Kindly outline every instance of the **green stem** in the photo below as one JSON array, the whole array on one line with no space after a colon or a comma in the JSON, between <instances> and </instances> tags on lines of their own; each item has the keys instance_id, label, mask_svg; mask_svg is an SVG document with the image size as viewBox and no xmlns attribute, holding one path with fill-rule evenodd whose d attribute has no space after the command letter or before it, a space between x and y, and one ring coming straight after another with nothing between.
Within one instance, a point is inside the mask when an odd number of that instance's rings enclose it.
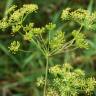
<instances>
[{"instance_id":1,"label":"green stem","mask_svg":"<svg viewBox=\"0 0 96 96\"><path fill-rule=\"evenodd\" d=\"M40 37L44 46L45 52L47 51L47 48L43 38L41 34L40 33Z\"/></svg>"},{"instance_id":2,"label":"green stem","mask_svg":"<svg viewBox=\"0 0 96 96\"><path fill-rule=\"evenodd\" d=\"M27 50L29 51L20 49L18 50L22 52L32 53L34 51L30 50Z\"/></svg>"},{"instance_id":3,"label":"green stem","mask_svg":"<svg viewBox=\"0 0 96 96\"><path fill-rule=\"evenodd\" d=\"M11 4L12 6L13 0L7 0L5 8L4 18L7 14L6 15L6 11L10 8Z\"/></svg>"},{"instance_id":4,"label":"green stem","mask_svg":"<svg viewBox=\"0 0 96 96\"><path fill-rule=\"evenodd\" d=\"M47 84L48 72L48 68L49 58L47 54L46 59L46 67L45 78L44 91L43 96L46 96L46 92Z\"/></svg>"},{"instance_id":5,"label":"green stem","mask_svg":"<svg viewBox=\"0 0 96 96\"><path fill-rule=\"evenodd\" d=\"M88 9L91 15L93 8L94 0L90 0L87 10Z\"/></svg>"},{"instance_id":6,"label":"green stem","mask_svg":"<svg viewBox=\"0 0 96 96\"><path fill-rule=\"evenodd\" d=\"M83 26L82 24L79 29L79 32L82 30Z\"/></svg>"},{"instance_id":7,"label":"green stem","mask_svg":"<svg viewBox=\"0 0 96 96\"><path fill-rule=\"evenodd\" d=\"M67 47L69 47L73 44L75 39L72 39L72 40L64 44L65 45L60 48L56 48L58 49L52 50L54 51L50 53L50 56L53 54L57 53L63 50Z\"/></svg>"}]
</instances>

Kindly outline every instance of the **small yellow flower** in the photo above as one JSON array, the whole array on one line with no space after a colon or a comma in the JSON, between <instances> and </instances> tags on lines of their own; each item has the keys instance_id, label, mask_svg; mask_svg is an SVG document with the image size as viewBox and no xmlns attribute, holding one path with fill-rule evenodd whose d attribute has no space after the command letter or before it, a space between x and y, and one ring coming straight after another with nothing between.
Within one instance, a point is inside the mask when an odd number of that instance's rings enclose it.
<instances>
[{"instance_id":1,"label":"small yellow flower","mask_svg":"<svg viewBox=\"0 0 96 96\"><path fill-rule=\"evenodd\" d=\"M19 49L20 45L19 41L13 41L8 48L9 48L10 51L15 54Z\"/></svg>"},{"instance_id":2,"label":"small yellow flower","mask_svg":"<svg viewBox=\"0 0 96 96\"><path fill-rule=\"evenodd\" d=\"M85 40L85 35L84 34L79 32L79 31L74 30L72 33L72 34L74 37L76 45L80 48L86 48L86 50L89 46L89 45L86 39Z\"/></svg>"}]
</instances>

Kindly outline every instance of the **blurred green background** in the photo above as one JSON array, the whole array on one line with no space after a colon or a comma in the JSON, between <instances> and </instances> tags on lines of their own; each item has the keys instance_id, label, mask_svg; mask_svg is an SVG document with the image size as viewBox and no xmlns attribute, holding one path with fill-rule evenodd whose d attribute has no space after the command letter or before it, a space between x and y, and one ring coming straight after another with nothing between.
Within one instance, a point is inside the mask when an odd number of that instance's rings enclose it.
<instances>
[{"instance_id":1,"label":"blurred green background","mask_svg":"<svg viewBox=\"0 0 96 96\"><path fill-rule=\"evenodd\" d=\"M37 77L40 76L45 73L45 60L41 53L36 49L34 45L23 42L25 46L24 45L25 50L31 50L34 52L20 52L17 54L13 54L8 51L8 45L11 39L8 32L2 32L1 30L0 37L0 96L42 96L42 89L38 89L36 86L36 82L35 82ZM43 26L49 22L57 23L58 29L64 29L67 33L68 36L70 36L70 32L77 27L77 26L72 23L62 23L60 16L63 9L68 7L76 9L78 8L82 8L87 9L91 12L95 11L96 9L96 0L0 0L0 19L2 19L6 14L6 10L11 6L15 4L16 5L19 7L20 7L24 4L28 4L33 3L37 4L39 7L38 13L33 17L29 17L29 21L32 19L35 23L37 27ZM67 62L73 65L75 68L78 67L86 71L87 74L92 76L96 76L96 32L94 31L86 31L86 35L90 44L90 48L87 50L80 50L80 49L72 51L73 52L67 52L54 57L56 58L51 58L49 62L50 66L52 66L56 64L62 64L65 62Z\"/></svg>"}]
</instances>

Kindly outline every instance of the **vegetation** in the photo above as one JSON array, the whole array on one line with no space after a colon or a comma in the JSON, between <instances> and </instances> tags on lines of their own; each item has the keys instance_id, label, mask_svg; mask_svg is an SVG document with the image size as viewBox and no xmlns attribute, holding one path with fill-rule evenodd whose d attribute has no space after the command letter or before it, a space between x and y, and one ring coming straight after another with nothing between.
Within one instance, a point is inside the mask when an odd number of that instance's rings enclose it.
<instances>
[{"instance_id":1,"label":"vegetation","mask_svg":"<svg viewBox=\"0 0 96 96\"><path fill-rule=\"evenodd\" d=\"M86 9L80 7L75 9L76 8L71 8L72 6L65 8L60 7L61 9L56 13L57 12L47 13L53 15L53 17L49 16L51 18L47 18L48 22L44 22L42 16L40 15L44 15L40 7L43 3L42 4L43 0L40 4L38 0L38 3L34 2L31 3L33 4L25 4L18 6L16 4L11 6L10 8L5 11L5 15L3 17L0 21L0 25L1 35L5 36L1 39L0 50L1 48L1 56L4 52L5 53L1 59L2 64L1 65L0 69L1 75L1 83L0 87L1 91L1 95L4 96L10 95L11 96L89 96L95 96L96 94L95 65L95 61L91 58L95 57L96 53L95 39L96 35L95 33L96 29L95 24L96 26L96 11L92 12L92 4L95 2L92 0L90 0L89 4L88 9L84 10ZM60 2L59 1L60 5L64 3L65 2ZM56 0L55 2L51 4L58 3ZM2 60L6 58L8 58L4 61ZM48 11L47 9L44 11ZM91 36L90 34L92 34L92 38ZM7 42L5 41L3 40L7 40ZM15 3L17 2L12 2ZM22 3L21 1L20 4Z\"/></svg>"},{"instance_id":2,"label":"vegetation","mask_svg":"<svg viewBox=\"0 0 96 96\"><path fill-rule=\"evenodd\" d=\"M85 72L80 69L78 69L78 68L74 70L72 66L69 65L71 64L64 64L63 66L57 65L53 67L50 68L49 71L50 76L48 80L47 91L47 96L77 96L81 94L81 95L85 95L86 96L86 94L91 95L95 88L94 87L96 84L96 82L94 78L90 78L86 77ZM38 86L42 86L44 85L44 81L43 77L39 77L41 78L38 78L38 82L37 84Z\"/></svg>"}]
</instances>

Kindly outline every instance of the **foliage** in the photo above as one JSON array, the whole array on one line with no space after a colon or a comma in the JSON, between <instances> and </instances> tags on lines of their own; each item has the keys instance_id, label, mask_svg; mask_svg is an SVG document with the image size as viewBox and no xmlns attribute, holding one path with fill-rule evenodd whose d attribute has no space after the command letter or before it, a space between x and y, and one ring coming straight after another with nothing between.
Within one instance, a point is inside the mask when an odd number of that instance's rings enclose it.
<instances>
[{"instance_id":1,"label":"foliage","mask_svg":"<svg viewBox=\"0 0 96 96\"><path fill-rule=\"evenodd\" d=\"M54 82L58 85L58 80L54 80L54 78L63 79L57 75L52 73L50 70L52 69L52 71L55 67L57 68L56 72L59 72L58 68L61 68L66 65L59 65L53 66L54 64L63 64L67 62L69 62L74 66L76 67L69 70L70 71L66 70L66 73L74 74L76 73L75 70L76 70L85 74L80 78L75 78L83 81L82 78L84 78L84 83L85 81L86 85L93 85L89 87L88 91L87 88L81 92L80 91L80 95L90 95L95 96L96 93L94 87L95 89L95 80L94 76L96 76L95 60L96 50L96 42L95 38L96 32L95 34L96 26L95 28L96 23L95 21L96 15L95 11L93 12L91 11L95 10L95 2L94 0L90 0L87 2L86 0L82 1L77 0L79 1L74 0L70 1L66 0L55 0L50 1L46 0L22 0L24 1L16 0L15 1L7 0L11 2L7 2L6 3L4 17L4 18L0 20L0 29L1 33L0 38L0 73L1 71L0 78L0 94L1 96L4 92L4 95L27 96L42 96L43 92L43 91L47 91L43 94L47 93L49 96L62 94L64 93L60 91L59 87L63 90L63 84L60 80L59 85L61 86L56 86L56 91L53 87ZM35 83L38 76L41 76L38 80L39 81L37 85L42 86L40 89L36 87ZM29 2L33 2L33 4L27 4L27 5L24 3L31 3ZM8 6L12 6L8 11ZM12 2L17 5L11 5ZM71 78L75 77L72 75L72 77L70 75L70 79ZM86 81L90 80L90 84ZM41 74L44 74L44 77L42 77ZM63 9L64 9L62 13L61 15L62 8ZM85 72L81 70L81 69L85 70ZM75 82L71 82L72 85ZM45 90L42 90L44 86ZM68 86L73 90L72 87ZM39 5L39 11L38 9L37 11L38 7ZM48 67L49 68L49 74L48 71ZM88 50L83 50L83 49L87 49ZM69 76L67 77L65 78L69 78ZM52 81L51 83L48 81ZM49 86L48 88L47 90L47 86ZM67 64L70 66L72 65ZM76 90L78 91L76 87ZM3 0L2 3L4 2ZM45 64L46 61L46 66ZM7 92L5 91L8 90ZM93 92L94 89L94 94Z\"/></svg>"},{"instance_id":2,"label":"foliage","mask_svg":"<svg viewBox=\"0 0 96 96\"><path fill-rule=\"evenodd\" d=\"M72 34L74 37L73 39L67 42L64 41L66 41L65 38L64 32L61 30L56 30L56 25L51 23L48 24L44 27L40 28L36 28L34 27L34 23L29 23L29 25L25 24L23 24L24 20L27 18L28 14L32 13L38 9L38 6L34 4L29 4L31 5L23 5L23 7L14 11L15 7L13 5L9 10L9 12L15 11L11 14L12 13L8 14L11 16L8 16L2 20L1 21L1 29L4 30L4 28L11 27L12 29L11 35L12 34L13 34L19 31L22 29L21 31L22 31L24 32L19 32L19 34L24 34L24 40L32 41L36 40L35 43L39 43L37 45L39 44L39 48L40 46L42 51L42 48L44 52L43 53L45 52L45 56L47 53L48 52L48 55L53 55L53 53L56 54L59 52L62 52L63 49L65 48L65 49L70 47L74 45L74 40L76 43L77 47L82 48L88 48L88 43L85 39L85 35L83 33L79 33L80 30L74 31L73 30ZM75 21L79 19L81 20L80 23L82 20L82 24L84 22L83 19L81 19L81 17L83 18L84 17L85 19L85 16L80 16L86 11L84 9L81 10L77 9L79 10L77 13L77 11L76 9L75 15L78 14L76 15L80 14L78 12L80 11L81 14L77 19L73 16L73 12L72 14L70 13L73 17L70 17L69 13L67 15L69 16L66 16L74 19L74 21ZM65 15L65 11L68 11L69 12L68 9L65 9L62 14L61 17L64 21L66 17ZM13 44L11 44L14 49L16 47L13 45L17 45L15 44L11 43ZM43 34L47 35L46 38L43 38ZM86 16L88 17L89 15L87 14ZM11 50L15 51L15 49L10 50L13 51ZM53 36L50 35L54 34L53 35ZM51 52L48 51L50 51L51 49ZM82 11L83 11L84 11L83 13ZM19 48L18 46L17 48ZM49 49L50 47L50 50ZM17 52L17 49L16 50Z\"/></svg>"},{"instance_id":3,"label":"foliage","mask_svg":"<svg viewBox=\"0 0 96 96\"><path fill-rule=\"evenodd\" d=\"M94 92L96 84L96 82L94 78L92 77L87 77L84 71L80 69L79 68L75 69L69 64L64 64L63 66L59 65L56 65L50 68L49 69L49 75L47 87L47 96L77 96L81 94L89 95L90 93L90 95ZM39 78L37 82L37 83L39 87L42 86L43 86L44 82L43 84L44 80L41 78Z\"/></svg>"},{"instance_id":4,"label":"foliage","mask_svg":"<svg viewBox=\"0 0 96 96\"><path fill-rule=\"evenodd\" d=\"M92 13L91 14L88 10L80 9L75 10L75 11L69 8L68 8L64 10L63 10L61 18L64 20L71 20L80 24L80 25L85 27L86 29L91 30L96 30L95 28L96 16L96 12Z\"/></svg>"}]
</instances>

